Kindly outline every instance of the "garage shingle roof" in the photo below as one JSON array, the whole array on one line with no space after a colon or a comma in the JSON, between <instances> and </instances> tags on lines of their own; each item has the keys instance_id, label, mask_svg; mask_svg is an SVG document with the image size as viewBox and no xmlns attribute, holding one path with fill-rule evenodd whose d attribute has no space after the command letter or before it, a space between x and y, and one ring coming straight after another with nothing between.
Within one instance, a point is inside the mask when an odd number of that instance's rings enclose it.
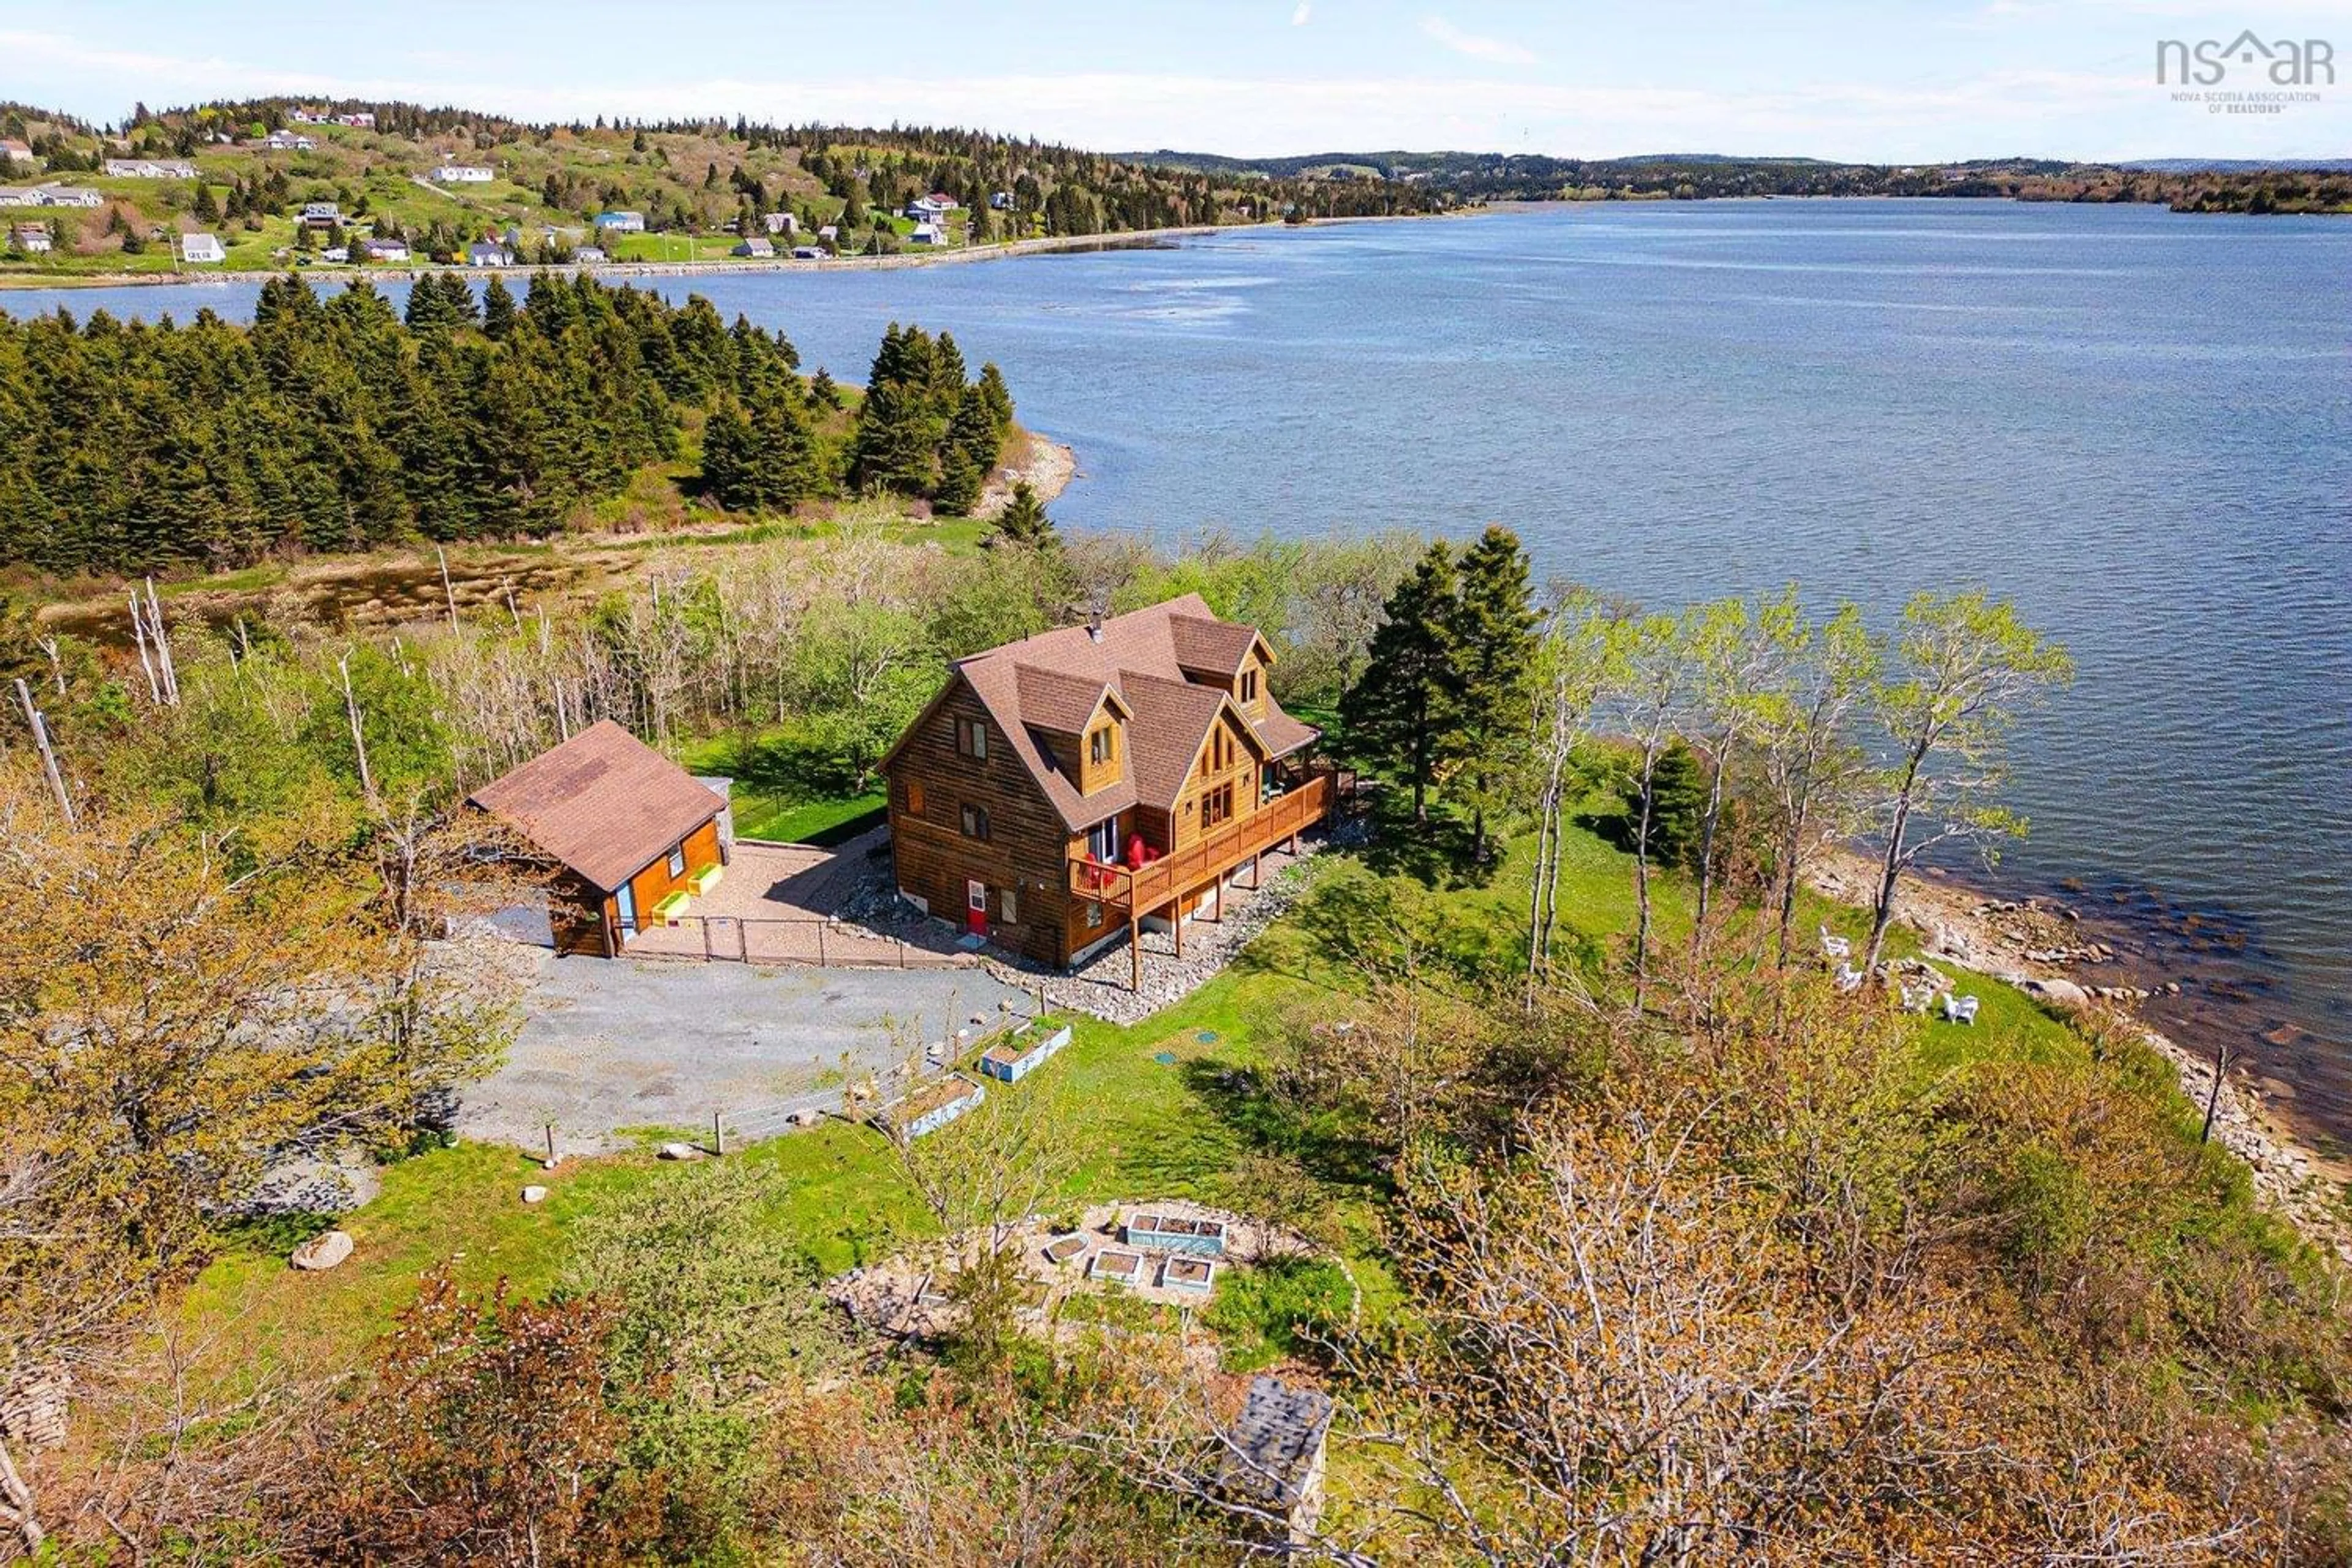
<instances>
[{"instance_id":1,"label":"garage shingle roof","mask_svg":"<svg viewBox=\"0 0 2352 1568\"><path fill-rule=\"evenodd\" d=\"M538 847L602 891L611 892L718 815L725 804L717 795L614 721L602 721L476 792L469 802L510 825Z\"/></svg>"}]
</instances>

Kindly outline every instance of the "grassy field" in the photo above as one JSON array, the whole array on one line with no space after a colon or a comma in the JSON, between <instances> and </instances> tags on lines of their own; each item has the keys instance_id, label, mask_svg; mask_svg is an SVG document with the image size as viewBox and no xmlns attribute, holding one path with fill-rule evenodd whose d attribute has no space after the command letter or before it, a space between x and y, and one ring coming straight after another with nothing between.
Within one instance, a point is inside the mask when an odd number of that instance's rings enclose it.
<instances>
[{"instance_id":1,"label":"grassy field","mask_svg":"<svg viewBox=\"0 0 2352 1568\"><path fill-rule=\"evenodd\" d=\"M1069 1204L1177 1196L1247 1207L1251 1167L1276 1162L1310 1187L1346 1268L1374 1311L1394 1297L1377 1248L1378 1179L1289 1141L1236 1087L1263 1058L1264 1031L1276 1010L1307 999L1344 1005L1360 973L1317 921L1328 898L1310 898L1261 937L1230 969L1187 1000L1130 1028L1080 1018L1070 1046L1019 1086L992 1086L992 1114L1017 1097L1038 1096L1074 1162L1062 1195ZM526 1293L547 1289L562 1269L566 1227L603 1198L625 1188L676 1179L676 1168L653 1159L648 1152L573 1162L546 1174L518 1151L469 1145L432 1152L387 1167L380 1197L343 1221L359 1244L352 1260L329 1275L295 1274L283 1260L297 1234L285 1225L254 1229L208 1268L187 1300L186 1320L195 1338L235 1347L257 1366L335 1367L357 1358L413 1293L419 1272L447 1260L461 1281L483 1287L502 1277ZM778 1187L774 1221L825 1271L852 1268L929 1233L931 1224L877 1133L834 1122L754 1146L739 1156L772 1171ZM1528 869L1524 846L1514 843L1491 878L1461 883L1404 851L1332 852L1313 864L1318 887L1419 888L1420 915L1444 942L1508 963ZM2080 1038L2017 992L1977 981L1985 1011L1973 1029L1923 1019L1917 1026L1923 1076L1930 1079L1976 1064L2083 1055ZM1594 832L1571 832L1562 881L1568 946L1604 942L1631 926L1630 860ZM1228 1310L1225 1328L1244 1364L1279 1354L1265 1323L1324 1287L1316 1280L1275 1283ZM1663 941L1688 920L1683 889L1667 882L1658 902ZM550 1186L546 1204L527 1208L517 1194L527 1181ZM1805 929L1830 910L1810 907Z\"/></svg>"}]
</instances>

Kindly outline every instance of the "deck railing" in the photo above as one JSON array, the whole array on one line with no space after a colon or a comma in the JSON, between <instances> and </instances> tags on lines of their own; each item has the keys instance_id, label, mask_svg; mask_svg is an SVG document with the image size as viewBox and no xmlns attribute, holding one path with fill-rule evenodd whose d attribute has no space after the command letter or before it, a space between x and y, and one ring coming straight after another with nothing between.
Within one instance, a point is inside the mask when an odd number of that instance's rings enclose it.
<instances>
[{"instance_id":1,"label":"deck railing","mask_svg":"<svg viewBox=\"0 0 2352 1568\"><path fill-rule=\"evenodd\" d=\"M1330 771L1314 772L1284 792L1266 800L1254 811L1220 826L1202 838L1135 869L1076 856L1068 864L1073 894L1121 912L1155 910L1171 900L1207 885L1246 860L1327 816L1339 792L1339 777Z\"/></svg>"}]
</instances>

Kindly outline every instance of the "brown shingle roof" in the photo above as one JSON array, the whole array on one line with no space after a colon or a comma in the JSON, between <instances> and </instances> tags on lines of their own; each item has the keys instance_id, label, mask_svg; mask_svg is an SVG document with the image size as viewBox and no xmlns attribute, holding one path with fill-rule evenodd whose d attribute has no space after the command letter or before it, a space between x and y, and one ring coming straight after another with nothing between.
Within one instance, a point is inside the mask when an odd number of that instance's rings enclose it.
<instances>
[{"instance_id":1,"label":"brown shingle roof","mask_svg":"<svg viewBox=\"0 0 2352 1568\"><path fill-rule=\"evenodd\" d=\"M469 802L509 823L539 847L602 891L612 891L717 815L725 803L679 767L611 721L601 721L472 794Z\"/></svg>"},{"instance_id":2,"label":"brown shingle roof","mask_svg":"<svg viewBox=\"0 0 2352 1568\"><path fill-rule=\"evenodd\" d=\"M1252 627L1206 617L1177 615L1170 616L1168 627L1174 654L1181 667L1229 679L1238 672L1246 655L1262 642L1258 633Z\"/></svg>"},{"instance_id":3,"label":"brown shingle roof","mask_svg":"<svg viewBox=\"0 0 2352 1568\"><path fill-rule=\"evenodd\" d=\"M1094 631L1080 626L1050 631L964 658L955 668L995 719L1008 742L1070 828L1080 829L1140 802L1171 807L1215 713L1231 703L1218 691L1186 681L1186 670L1230 676L1261 638L1253 628L1219 621L1198 594L1107 619ZM1031 733L1034 728L1073 734L1081 729L1107 687L1129 710L1127 779L1083 796ZM1263 720L1244 721L1271 758L1286 755L1317 738L1318 731L1285 713L1268 693Z\"/></svg>"}]
</instances>

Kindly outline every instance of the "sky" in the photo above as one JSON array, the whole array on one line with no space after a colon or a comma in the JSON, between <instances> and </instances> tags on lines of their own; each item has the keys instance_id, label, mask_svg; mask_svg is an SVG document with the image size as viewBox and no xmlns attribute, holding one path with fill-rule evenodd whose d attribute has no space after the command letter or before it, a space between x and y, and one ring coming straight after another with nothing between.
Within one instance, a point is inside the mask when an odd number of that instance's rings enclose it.
<instances>
[{"instance_id":1,"label":"sky","mask_svg":"<svg viewBox=\"0 0 2352 1568\"><path fill-rule=\"evenodd\" d=\"M1587 0L1197 0L1193 5L1087 0L803 0L355 5L238 6L194 0L9 0L0 7L0 96L100 120L207 99L286 94L444 102L530 120L720 116L783 121L952 123L1110 151L1175 149L1255 157L1343 151L1442 149L1598 157L1665 152L1796 155L1894 163L2020 155L2092 159L2352 157L2352 0L1902 0L1809 5L1759 0L1653 0L1639 6ZM2264 41L2319 39L2340 58L2316 100L2250 114L2157 82L2159 40L2230 40L2250 28ZM2234 65L2213 90L2275 91L2256 64Z\"/></svg>"}]
</instances>

